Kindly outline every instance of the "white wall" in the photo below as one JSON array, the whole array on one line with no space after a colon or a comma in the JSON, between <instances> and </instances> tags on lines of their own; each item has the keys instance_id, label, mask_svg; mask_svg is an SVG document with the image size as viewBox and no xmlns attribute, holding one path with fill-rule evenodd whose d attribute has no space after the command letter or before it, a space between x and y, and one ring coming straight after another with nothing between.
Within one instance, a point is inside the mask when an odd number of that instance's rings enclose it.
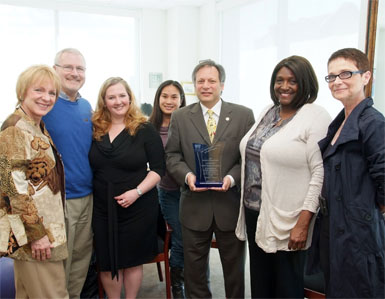
<instances>
[{"instance_id":1,"label":"white wall","mask_svg":"<svg viewBox=\"0 0 385 299\"><path fill-rule=\"evenodd\" d=\"M375 58L374 69L374 74L373 87L372 92L374 100L374 106L378 109L384 114L385 114L385 59L385 5L385 1L380 1L379 3L378 12L376 46Z\"/></svg>"},{"instance_id":2,"label":"white wall","mask_svg":"<svg viewBox=\"0 0 385 299\"><path fill-rule=\"evenodd\" d=\"M219 25L218 14L214 0L210 0L204 5L199 8L185 6L172 8L166 11L160 10L142 10L141 23L141 66L142 89L143 93L140 97L140 102L152 103L157 88L150 88L148 82L150 72L161 72L164 80L172 79L181 82L192 82L191 75L193 68L197 65L200 60L207 59L219 60L220 55L219 51L220 47L219 40ZM186 96L187 104L197 100L195 96Z\"/></svg>"},{"instance_id":3,"label":"white wall","mask_svg":"<svg viewBox=\"0 0 385 299\"><path fill-rule=\"evenodd\" d=\"M227 72L226 88L223 95L224 99L234 101L252 108L256 116L267 105L271 103L269 86L272 71L279 60L292 55L298 55L306 57L311 63L317 75L320 89L318 95L317 104L324 106L333 117L342 109L341 103L332 98L324 78L327 73L326 63L331 53L338 49L346 47L357 47L364 51L365 43L366 14L367 2L360 0L346 0L342 1L328 0L321 2L317 0L281 0L235 1L225 0L217 7L221 12L221 28L222 34L221 45L222 49L221 60ZM350 26L345 26L348 22Z\"/></svg>"},{"instance_id":4,"label":"white wall","mask_svg":"<svg viewBox=\"0 0 385 299\"><path fill-rule=\"evenodd\" d=\"M182 82L191 82L191 73L198 60L199 42L198 38L199 18L199 8L193 7L176 7L168 10L150 10L146 9L142 10L141 23L141 65L142 93L140 97L140 101L152 104L157 87L149 87L149 73L154 72L162 73L163 77L163 81L170 79ZM194 97L187 96L187 101L190 102L194 101Z\"/></svg>"},{"instance_id":5,"label":"white wall","mask_svg":"<svg viewBox=\"0 0 385 299\"><path fill-rule=\"evenodd\" d=\"M146 103L152 103L154 98L155 90L149 87L149 73L151 72L162 73L164 78L167 68L167 48L165 47L167 34L166 27L166 12L163 10L157 10L143 9L141 13L140 22L140 70L141 84L141 91L139 95L136 95L140 103L148 102Z\"/></svg>"}]
</instances>

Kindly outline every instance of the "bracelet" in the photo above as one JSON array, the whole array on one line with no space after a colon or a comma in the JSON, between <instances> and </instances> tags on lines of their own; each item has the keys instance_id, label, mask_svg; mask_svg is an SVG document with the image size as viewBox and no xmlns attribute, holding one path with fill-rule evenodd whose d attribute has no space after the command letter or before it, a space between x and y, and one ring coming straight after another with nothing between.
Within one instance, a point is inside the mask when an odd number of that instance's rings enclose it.
<instances>
[{"instance_id":1,"label":"bracelet","mask_svg":"<svg viewBox=\"0 0 385 299\"><path fill-rule=\"evenodd\" d=\"M141 189L137 187L136 190L139 197L141 197L143 193L142 193Z\"/></svg>"}]
</instances>

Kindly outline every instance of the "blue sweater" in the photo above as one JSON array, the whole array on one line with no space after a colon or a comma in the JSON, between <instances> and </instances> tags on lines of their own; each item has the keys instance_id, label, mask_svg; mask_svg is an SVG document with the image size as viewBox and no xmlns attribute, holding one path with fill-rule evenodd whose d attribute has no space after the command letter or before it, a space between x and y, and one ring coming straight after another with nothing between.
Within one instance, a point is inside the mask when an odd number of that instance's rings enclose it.
<instances>
[{"instance_id":1,"label":"blue sweater","mask_svg":"<svg viewBox=\"0 0 385 299\"><path fill-rule=\"evenodd\" d=\"M59 97L53 108L43 119L47 129L51 136L59 152L62 156L65 172L66 194L66 199L80 198L92 193L92 171L88 159L88 155L92 141L92 124L91 122L92 110L91 106L87 100L80 98L74 102Z\"/></svg>"}]
</instances>

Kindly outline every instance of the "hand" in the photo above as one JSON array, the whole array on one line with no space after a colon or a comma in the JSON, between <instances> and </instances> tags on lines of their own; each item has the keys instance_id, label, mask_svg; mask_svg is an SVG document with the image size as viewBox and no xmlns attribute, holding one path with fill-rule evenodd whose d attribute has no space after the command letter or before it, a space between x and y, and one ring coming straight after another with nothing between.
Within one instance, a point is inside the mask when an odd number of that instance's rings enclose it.
<instances>
[{"instance_id":1,"label":"hand","mask_svg":"<svg viewBox=\"0 0 385 299\"><path fill-rule=\"evenodd\" d=\"M302 210L299 215L299 217L296 224L292 230L291 229L290 236L288 245L288 249L293 250L299 250L305 248L308 235L308 230L310 222L314 214L314 213L311 212L307 210Z\"/></svg>"},{"instance_id":2,"label":"hand","mask_svg":"<svg viewBox=\"0 0 385 299\"><path fill-rule=\"evenodd\" d=\"M52 244L50 242L47 235L44 236L44 237L38 240L34 241L31 242L32 258L37 260L40 261L44 261L51 258L51 248L53 248Z\"/></svg>"},{"instance_id":3,"label":"hand","mask_svg":"<svg viewBox=\"0 0 385 299\"><path fill-rule=\"evenodd\" d=\"M231 181L229 177L227 176L225 176L223 180L223 182L222 187L211 187L210 190L222 192L225 192L229 190L227 189L229 189L231 185Z\"/></svg>"},{"instance_id":4,"label":"hand","mask_svg":"<svg viewBox=\"0 0 385 299\"><path fill-rule=\"evenodd\" d=\"M307 239L308 229L303 227L298 227L297 225L291 230L289 239L288 248L291 250L299 250L305 248Z\"/></svg>"},{"instance_id":5,"label":"hand","mask_svg":"<svg viewBox=\"0 0 385 299\"><path fill-rule=\"evenodd\" d=\"M136 189L131 189L120 195L115 197L114 198L121 207L126 208L133 204L139 197L139 196Z\"/></svg>"},{"instance_id":6,"label":"hand","mask_svg":"<svg viewBox=\"0 0 385 299\"><path fill-rule=\"evenodd\" d=\"M192 173L191 173L187 175L187 183L189 187L190 190L194 192L201 192L206 191L209 189L207 188L197 188L195 185L196 180L196 176Z\"/></svg>"}]
</instances>

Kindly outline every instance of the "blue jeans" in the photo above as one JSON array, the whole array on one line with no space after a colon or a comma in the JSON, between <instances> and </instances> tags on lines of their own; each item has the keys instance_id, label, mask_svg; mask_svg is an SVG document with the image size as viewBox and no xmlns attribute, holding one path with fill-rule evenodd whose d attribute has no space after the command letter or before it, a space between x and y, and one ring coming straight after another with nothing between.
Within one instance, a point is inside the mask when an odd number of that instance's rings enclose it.
<instances>
[{"instance_id":1,"label":"blue jeans","mask_svg":"<svg viewBox=\"0 0 385 299\"><path fill-rule=\"evenodd\" d=\"M181 225L179 221L179 210L180 194L179 190L171 191L166 190L158 187L158 194L161 208L164 218L171 227L172 227L171 242L172 243L170 257L170 266L173 267L184 268L184 264L183 245L182 240Z\"/></svg>"}]
</instances>

